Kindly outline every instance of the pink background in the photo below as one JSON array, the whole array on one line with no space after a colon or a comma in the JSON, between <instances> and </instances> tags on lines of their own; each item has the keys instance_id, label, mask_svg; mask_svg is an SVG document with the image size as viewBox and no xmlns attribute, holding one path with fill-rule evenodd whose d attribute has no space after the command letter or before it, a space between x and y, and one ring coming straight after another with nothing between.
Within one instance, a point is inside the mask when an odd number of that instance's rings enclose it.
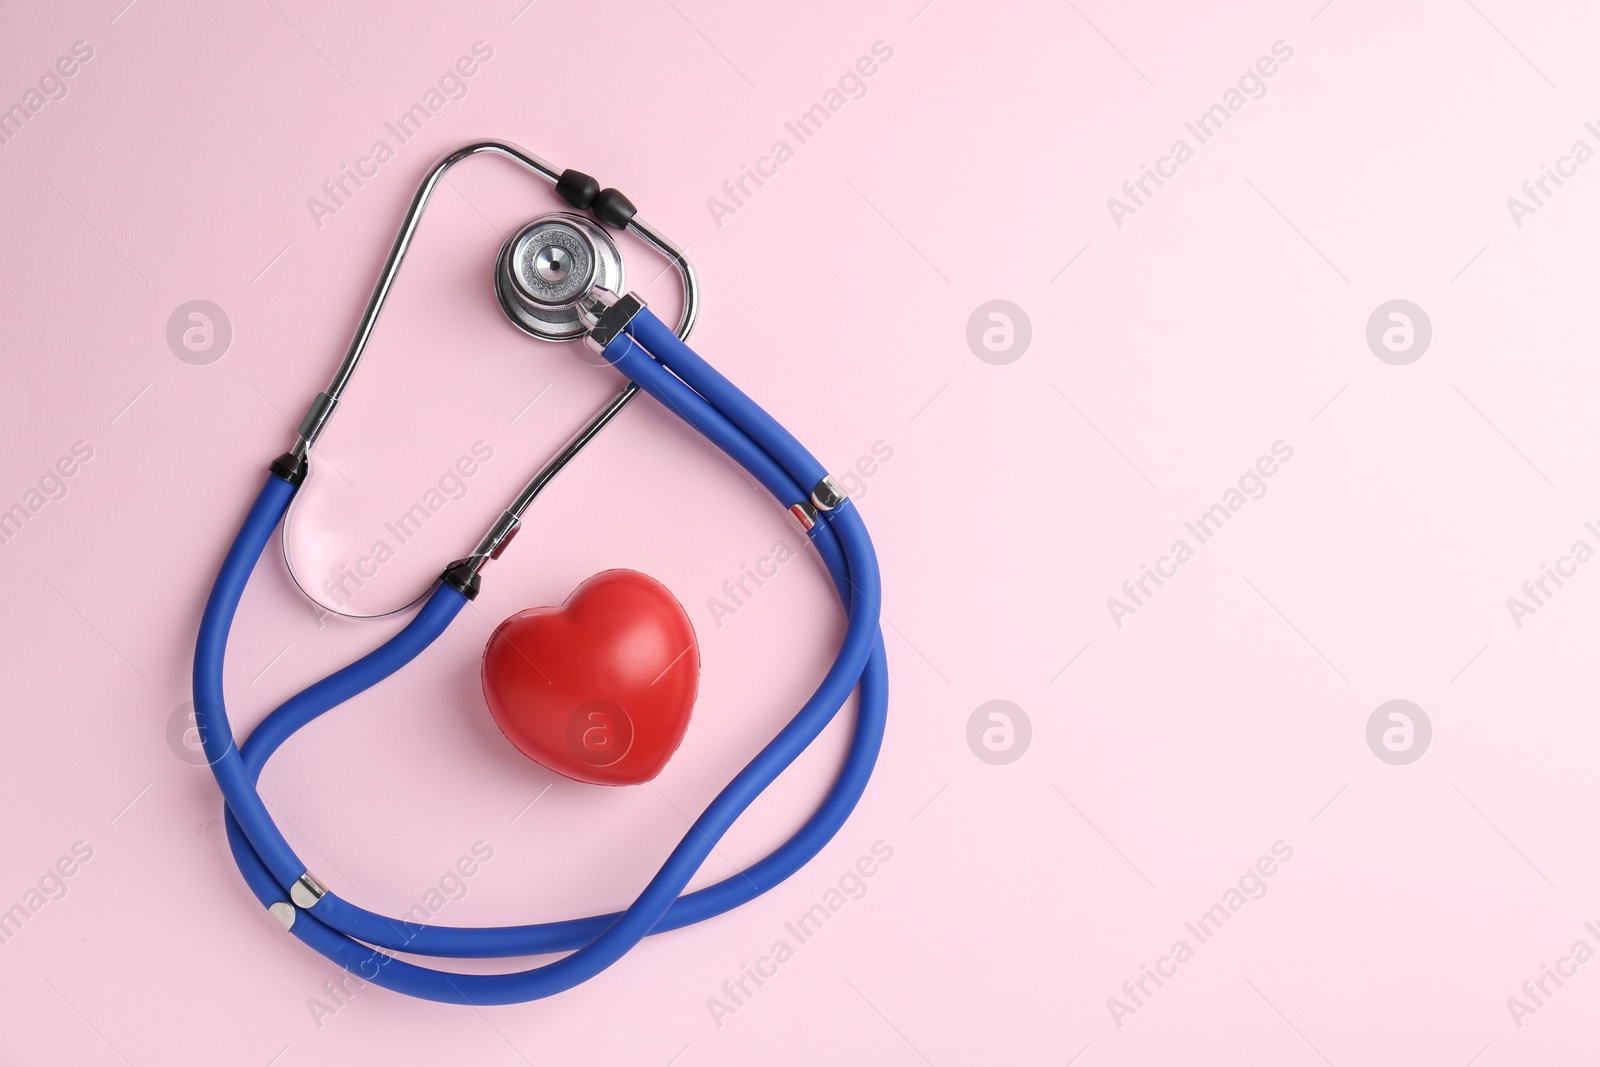
<instances>
[{"instance_id":1,"label":"pink background","mask_svg":"<svg viewBox=\"0 0 1600 1067\"><path fill-rule=\"evenodd\" d=\"M0 107L17 102L80 40L94 55L0 152L0 510L19 503L78 441L93 455L0 551L6 599L0 909L63 885L0 949L0 1060L9 1063L610 1063L1496 1064L1569 1062L1597 1036L1600 964L1591 960L1518 1019L1506 1003L1600 924L1599 565L1585 565L1518 627L1505 603L1600 519L1594 293L1600 162L1584 165L1518 226L1505 201L1593 132L1597 16L1577 5L1339 0L1172 9L1170 5L753 4L684 0L590 9L555 2L333 7L298 0L232 5L111 3L11 6L0 17ZM877 777L839 838L800 875L734 915L649 941L597 980L551 1001L475 1012L362 988L334 1012L313 1010L338 969L286 936L248 895L227 854L214 782L166 736L188 698L193 630L217 563L268 463L339 359L414 184L439 153L481 136L502 137L621 188L690 252L705 287L697 346L840 471L881 443L892 450L859 500L884 561L892 718ZM740 474L648 399L635 405L550 489L475 606L408 674L305 729L268 769L262 787L294 845L336 890L380 911L410 908L478 841L494 852L437 921L469 925L560 918L627 903L713 793L790 715L830 658L841 627L821 570L804 556L717 626L706 602L792 531ZM611 372L517 335L494 306L487 271L503 235L558 202L502 161L473 160L441 189L295 518L290 542L319 574L356 555L478 440L495 456L373 583L372 604L403 602L474 539L518 481L615 385ZM609 791L560 780L514 753L485 714L476 660L495 623L617 565L651 572L685 603L703 642L703 692L684 747L654 785ZM288 582L275 547L248 590L228 662L238 728L396 627L317 618ZM843 751L844 718L722 844L702 883L762 855L810 810ZM1115 625L1106 603L1281 440L1294 455L1138 612ZM493 56L336 214L315 223L306 205L479 40ZM881 40L893 57L737 211L718 220L706 205ZM1106 205L1281 40L1293 56L1120 227ZM1124 990L1279 841L1293 857L1133 1015L1113 1016ZM730 1016L709 1006L880 841L893 857ZM1368 716L1395 698L1424 708L1434 735L1422 759L1392 766L1367 747ZM1426 311L1433 343L1407 366L1380 361L1365 340L1368 316L1394 298ZM195 366L168 348L167 318L194 298L220 305L234 334L221 359ZM1033 341L1012 363L980 361L966 341L969 316L993 298L1024 309ZM1023 758L993 766L968 747L969 717L995 698L1020 706L1033 730ZM631 284L670 311L672 280L630 245ZM78 844L93 857L60 884L47 873Z\"/></svg>"}]
</instances>

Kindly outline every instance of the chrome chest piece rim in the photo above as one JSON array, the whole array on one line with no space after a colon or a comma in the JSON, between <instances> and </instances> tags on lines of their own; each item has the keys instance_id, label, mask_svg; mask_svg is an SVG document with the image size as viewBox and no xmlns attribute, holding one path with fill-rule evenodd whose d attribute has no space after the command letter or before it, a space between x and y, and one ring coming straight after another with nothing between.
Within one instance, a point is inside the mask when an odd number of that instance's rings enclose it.
<instances>
[{"instance_id":1,"label":"chrome chest piece rim","mask_svg":"<svg viewBox=\"0 0 1600 1067\"><path fill-rule=\"evenodd\" d=\"M624 290L622 258L612 238L598 224L582 216L568 213L553 213L531 220L501 246L495 267L495 286L499 303L514 325L529 335L543 340L564 341L582 336L587 328L580 315L580 303L599 287L616 293Z\"/></svg>"}]
</instances>

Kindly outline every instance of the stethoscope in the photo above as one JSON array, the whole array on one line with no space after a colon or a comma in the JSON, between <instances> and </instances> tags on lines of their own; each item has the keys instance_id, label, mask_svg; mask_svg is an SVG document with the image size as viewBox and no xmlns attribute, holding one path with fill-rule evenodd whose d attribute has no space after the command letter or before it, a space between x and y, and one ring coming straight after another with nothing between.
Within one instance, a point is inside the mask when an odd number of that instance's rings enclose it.
<instances>
[{"instance_id":1,"label":"stethoscope","mask_svg":"<svg viewBox=\"0 0 1600 1067\"><path fill-rule=\"evenodd\" d=\"M887 698L886 662L879 624L880 581L874 549L857 509L823 467L781 425L684 344L698 309L696 278L681 250L638 217L627 197L572 169L561 172L512 144L483 140L457 148L432 167L416 192L349 347L331 383L309 406L292 449L277 459L226 555L201 619L194 666L194 706L206 756L226 801L227 838L243 877L262 905L294 936L368 982L428 1000L477 1005L523 1002L570 989L611 965L645 936L697 923L746 903L794 874L829 842L855 807L871 774L883 737ZM630 906L620 912L521 926L470 928L425 925L373 913L329 891L294 853L266 808L256 784L267 761L295 732L320 715L382 682L427 649L479 591L484 566L501 555L539 491L643 389L745 468L797 519L829 572L847 612L848 624L836 659L804 706L708 805ZM224 707L223 668L228 636L245 584L308 474L310 454L352 377L432 192L450 167L481 152L504 156L551 183L566 202L589 215L558 213L535 218L505 241L493 270L498 301L516 327L544 341L580 340L619 371L627 383L530 479L469 555L448 565L405 628L378 648L299 692L268 715L243 743L237 744ZM858 686L859 697L852 741L840 772L815 812L791 838L749 868L707 887L685 894L688 882L740 814L809 746ZM676 332L664 325L637 296L622 290L622 259L605 227L630 232L670 263L681 281L683 304ZM512 973L466 975L397 959L395 952L431 957L494 958L567 952L554 962Z\"/></svg>"}]
</instances>

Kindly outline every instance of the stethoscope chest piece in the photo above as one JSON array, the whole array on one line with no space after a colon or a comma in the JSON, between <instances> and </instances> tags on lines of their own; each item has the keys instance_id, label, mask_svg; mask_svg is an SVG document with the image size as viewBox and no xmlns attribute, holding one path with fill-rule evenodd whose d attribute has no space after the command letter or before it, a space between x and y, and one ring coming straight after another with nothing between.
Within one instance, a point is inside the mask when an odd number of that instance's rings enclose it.
<instances>
[{"instance_id":1,"label":"stethoscope chest piece","mask_svg":"<svg viewBox=\"0 0 1600 1067\"><path fill-rule=\"evenodd\" d=\"M613 240L598 223L577 214L553 213L531 220L503 244L495 266L495 287L500 304L513 323L524 332L539 339L554 341L572 340L583 335L587 329L580 316L580 303L598 287L617 293L624 291L622 258Z\"/></svg>"}]
</instances>

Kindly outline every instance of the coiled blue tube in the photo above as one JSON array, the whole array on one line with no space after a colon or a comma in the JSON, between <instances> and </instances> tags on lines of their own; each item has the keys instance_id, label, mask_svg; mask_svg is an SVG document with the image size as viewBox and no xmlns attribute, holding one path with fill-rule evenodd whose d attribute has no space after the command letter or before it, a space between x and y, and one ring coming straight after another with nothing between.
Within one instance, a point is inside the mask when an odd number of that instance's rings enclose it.
<instances>
[{"instance_id":1,"label":"coiled blue tube","mask_svg":"<svg viewBox=\"0 0 1600 1067\"><path fill-rule=\"evenodd\" d=\"M368 981L426 999L471 1004L511 1003L548 996L594 976L649 933L690 925L743 904L793 874L825 846L847 818L865 789L881 745L887 706L887 670L878 619L879 577L871 542L853 506L847 502L812 529L811 536L850 616L837 660L803 708L709 805L634 902L622 912L524 926L463 928L421 925L378 915L330 893L294 917L295 936ZM267 760L294 732L319 715L384 680L431 644L467 602L454 588L442 583L408 626L383 646L293 697L269 715L241 748L234 745L220 684L227 634L248 576L293 496L294 486L273 475L263 489L227 555L203 617L195 664L196 720L228 807L227 836L246 882L265 907L282 902L305 867L278 831L254 786ZM824 469L796 441L646 311L606 351L608 361L742 465L785 506L804 500ZM794 836L741 874L686 895L686 884L739 814L808 746L859 684L859 700L853 739L841 771L821 804ZM543 966L510 974L464 976L398 960L383 950L444 957L497 957L568 951L572 954Z\"/></svg>"}]
</instances>

